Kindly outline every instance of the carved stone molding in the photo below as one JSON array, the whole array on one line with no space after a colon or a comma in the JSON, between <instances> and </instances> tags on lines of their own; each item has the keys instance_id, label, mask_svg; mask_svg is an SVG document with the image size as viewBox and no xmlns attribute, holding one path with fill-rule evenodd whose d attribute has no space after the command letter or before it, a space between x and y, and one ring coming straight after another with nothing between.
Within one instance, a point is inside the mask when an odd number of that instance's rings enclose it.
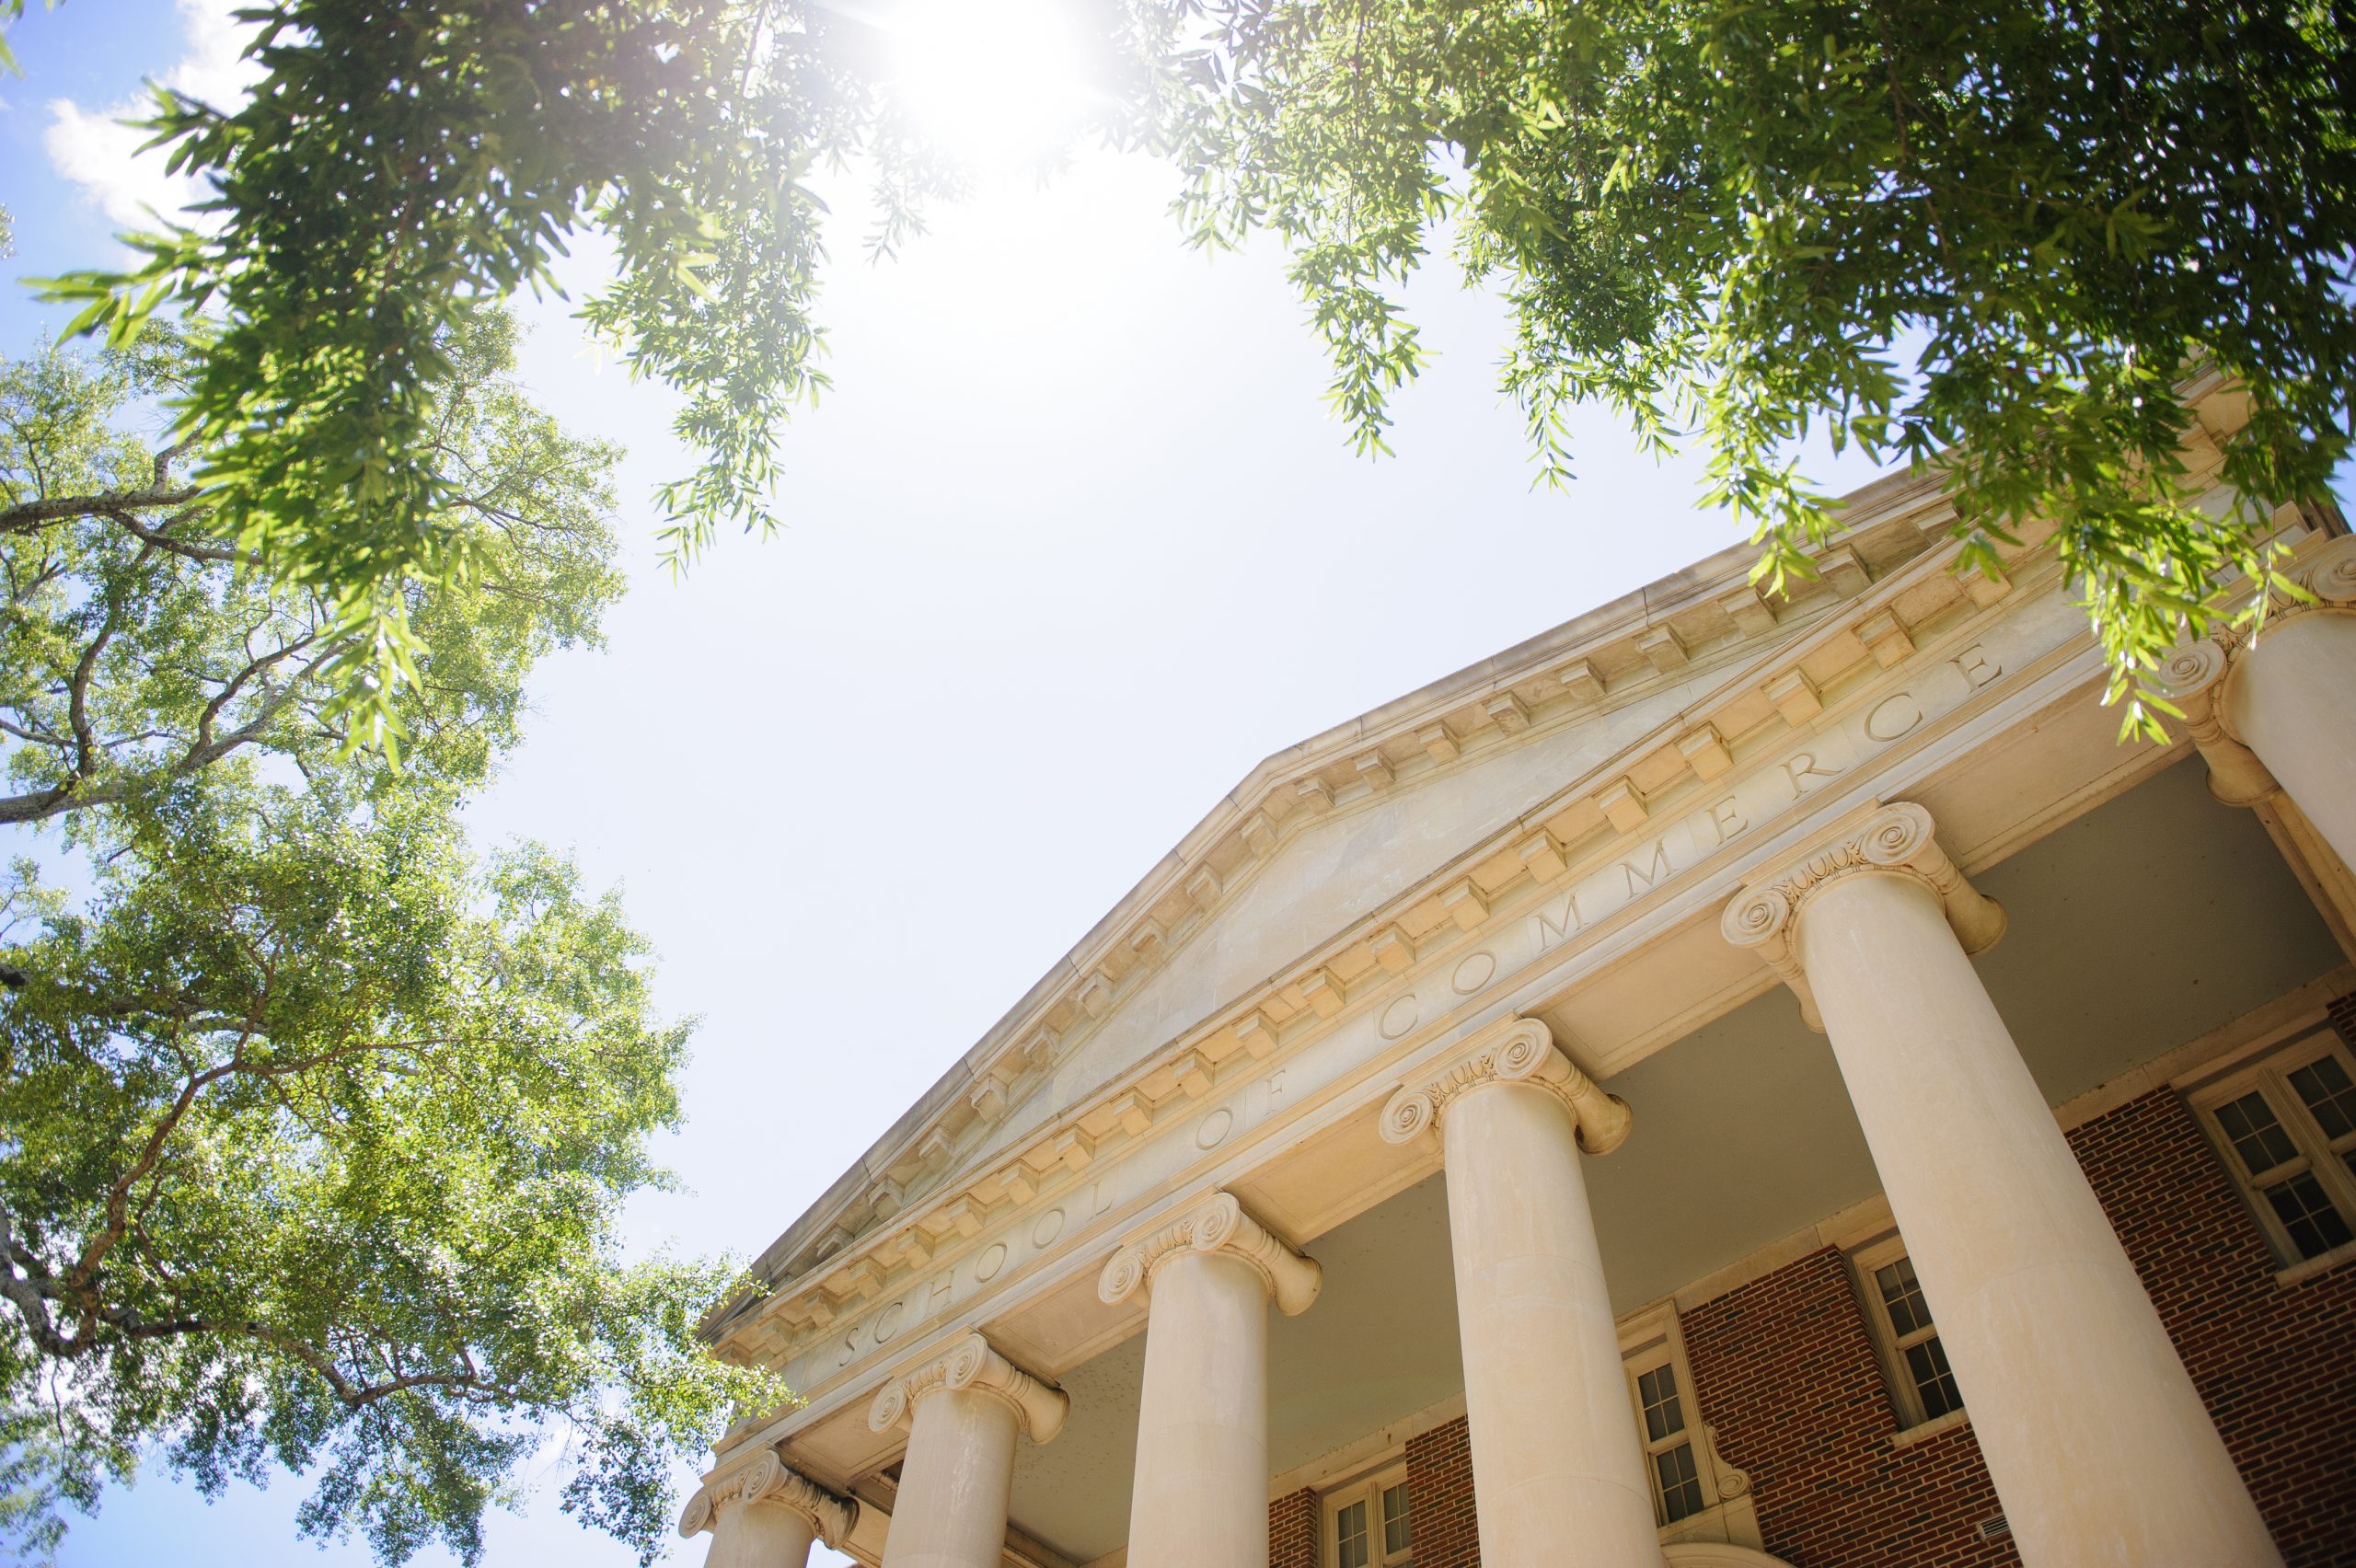
<instances>
[{"instance_id":1,"label":"carved stone molding","mask_svg":"<svg viewBox=\"0 0 2356 1568\"><path fill-rule=\"evenodd\" d=\"M1491 1085L1522 1084L1554 1094L1573 1114L1579 1146L1590 1155L1607 1155L1626 1140L1633 1121L1625 1102L1601 1090L1556 1046L1545 1023L1537 1020L1512 1016L1476 1032L1455 1053L1401 1087L1386 1104L1380 1119L1381 1135L1389 1143L1401 1144L1440 1127L1447 1105L1462 1095Z\"/></svg>"},{"instance_id":2,"label":"carved stone molding","mask_svg":"<svg viewBox=\"0 0 2356 1568\"><path fill-rule=\"evenodd\" d=\"M1914 502L1894 511L1878 502L1854 526L1907 528L1903 558L1876 559L1876 576L1849 560L1848 612L1831 616L1779 597L1771 608L1733 571L1716 590L1697 586L1688 610L1708 604L1767 641L1754 647L1713 643L1694 663L1745 673L1605 757L1507 826L1497 839L1399 891L1393 900L1338 932L1297 972L1274 974L1093 1093L1041 1121L1011 1115L1011 1105L1094 1024L1076 992L1102 974L1126 996L1138 976L1132 937L1149 923L1161 928L1156 963L1185 945L1296 826L1295 767L1256 783L1235 856L1218 848L1216 868L1186 859L1172 873L1184 889L1130 911L1071 953L1065 985L1006 1024L977 1076L1002 1069L1019 1078L981 1138L941 1129L968 1124L977 1108L961 1092L931 1117L939 1125L890 1151L889 1174L905 1187L905 1207L881 1222L866 1207L872 1180L828 1213L860 1232L823 1262L794 1251L766 1299L736 1301L718 1321L733 1352L770 1365L797 1360L839 1320L854 1320L908 1274L949 1269L1013 1207L1057 1200L1051 1187L1087 1164L1100 1137L1116 1160L1138 1139L1163 1136L1158 1120L1110 1110L1130 1095L1158 1106L1169 1091L1140 1096L1141 1085L1189 1060L1230 1069L1277 1056L1345 1019L1338 1009L1375 970L1395 978L1492 929L1491 911L1618 853L1591 840L1598 828L1642 829L1657 808L1680 810L1687 782L1737 778L1763 753L1737 759L1726 738L1752 735L1772 711L1795 732L1819 722L1845 668L1875 663L1853 628L1905 596L1907 627L1943 625L1937 600L1958 605L1969 591L1946 574L1944 535L1913 530ZM1553 646L1511 683L1543 711L1483 708L1496 695L1426 709L1311 759L1328 779L1379 752L1403 789L1426 767L1456 767L1484 755L1501 727L1586 720L1604 699L1639 702L1656 679L1622 658L1590 659L1606 642L1633 656L1640 628L1614 625L1600 640ZM2019 599L2050 589L2051 548L2039 545L2006 555ZM880 1277L857 1277L860 1259L873 1260ZM1823 610L1835 598L1829 589L1809 601ZM1446 919L1427 921L1434 901Z\"/></svg>"},{"instance_id":3,"label":"carved stone molding","mask_svg":"<svg viewBox=\"0 0 2356 1568\"><path fill-rule=\"evenodd\" d=\"M1013 1365L994 1349L980 1332L969 1332L922 1365L888 1381L879 1391L869 1412L870 1429L880 1434L909 1423L918 1403L930 1393L972 1389L999 1398L1015 1409L1021 1427L1036 1443L1045 1444L1060 1432L1069 1410L1069 1398L1060 1388Z\"/></svg>"},{"instance_id":4,"label":"carved stone molding","mask_svg":"<svg viewBox=\"0 0 2356 1568\"><path fill-rule=\"evenodd\" d=\"M729 1505L768 1503L789 1508L807 1520L818 1539L830 1549L839 1548L849 1536L857 1516L859 1504L833 1493L784 1464L774 1449L765 1448L744 1467L712 1478L700 1486L685 1506L678 1526L678 1534L687 1539L713 1527L719 1510Z\"/></svg>"},{"instance_id":5,"label":"carved stone molding","mask_svg":"<svg viewBox=\"0 0 2356 1568\"><path fill-rule=\"evenodd\" d=\"M1865 807L1836 823L1823 841L1750 881L1724 910L1721 931L1734 945L1755 948L1797 997L1807 1026L1820 1033L1825 1028L1797 954L1798 928L1809 899L1842 878L1864 874L1900 875L1919 882L1940 898L1950 927L1968 954L1985 951L2003 936L2007 920L2003 905L1975 890L1938 843L1929 812L1911 801Z\"/></svg>"},{"instance_id":6,"label":"carved stone molding","mask_svg":"<svg viewBox=\"0 0 2356 1568\"><path fill-rule=\"evenodd\" d=\"M1299 1315L1313 1303L1322 1285L1322 1266L1284 1243L1253 1218L1232 1194L1222 1191L1213 1193L1117 1249L1100 1277L1100 1297L1107 1305L1116 1305L1142 1288L1149 1291L1152 1274L1171 1258L1190 1253L1226 1253L1248 1264L1262 1275L1273 1301L1288 1316Z\"/></svg>"}]
</instances>

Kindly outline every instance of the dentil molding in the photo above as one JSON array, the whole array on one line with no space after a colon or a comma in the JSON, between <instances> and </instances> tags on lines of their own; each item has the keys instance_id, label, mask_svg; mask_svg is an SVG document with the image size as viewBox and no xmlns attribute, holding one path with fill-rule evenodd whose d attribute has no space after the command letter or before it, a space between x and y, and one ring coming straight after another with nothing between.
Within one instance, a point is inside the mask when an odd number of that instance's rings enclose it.
<instances>
[{"instance_id":1,"label":"dentil molding","mask_svg":"<svg viewBox=\"0 0 2356 1568\"><path fill-rule=\"evenodd\" d=\"M971 1389L996 1396L1015 1409L1021 1427L1036 1443L1045 1444L1060 1432L1068 1412L1070 1399L1061 1389L1015 1366L994 1349L980 1332L969 1332L947 1346L941 1353L914 1369L891 1379L879 1391L869 1412L869 1426L879 1434L910 1423L916 1406L930 1393Z\"/></svg>"},{"instance_id":2,"label":"dentil molding","mask_svg":"<svg viewBox=\"0 0 2356 1568\"><path fill-rule=\"evenodd\" d=\"M1819 721L1833 665L1885 664L1965 616L2050 586L2050 548L2040 544L2006 559L2017 581L1947 577L1942 548L1877 560L1878 579L1859 567L1852 583L1795 627L1789 617L1735 615L1733 642L1709 638L1705 659L1723 677L1712 694L1623 745L1493 838L1472 846L1294 966L1253 987L1088 1095L1002 1145L987 1139L961 1157L949 1126L968 1109L962 1099L946 1107L909 1156L892 1164L889 1223L854 1222L857 1194L841 1205L839 1226L804 1273L789 1272L759 1309L739 1307L721 1332L743 1339L746 1356L771 1365L792 1359L836 1321L881 1298L897 1274L943 1266L998 1215L1051 1196L1050 1188L1152 1132L1170 1108L1203 1098L1237 1068L1270 1059L1418 964L1436 962L1455 943L1478 940L1501 904L1608 862L1621 838L1642 829L1686 781L1723 779L1743 766L1730 746L1776 722L1796 732ZM1008 1068L997 1094L1002 1120L1037 1068L1061 1060L1095 1018L1077 1003L1048 1001L1030 1018L1025 1069ZM1629 698L1624 671L1598 670L1587 651L1549 653L1563 664L1562 690ZM1163 909L1152 962L1165 962L1202 923ZM1198 917L1241 884L1249 866L1224 866L1207 882ZM1118 1009L1127 983L1083 964L1103 1005ZM1422 737L1417 743L1454 766L1464 730ZM1751 589L1736 582L1733 594L1761 607ZM1257 856L1275 852L1274 828ZM1559 721L1552 708L1530 724Z\"/></svg>"},{"instance_id":3,"label":"dentil molding","mask_svg":"<svg viewBox=\"0 0 2356 1568\"><path fill-rule=\"evenodd\" d=\"M678 1533L687 1539L713 1527L719 1511L728 1506L764 1503L783 1506L804 1517L820 1541L836 1550L849 1538L857 1517L858 1503L837 1496L784 1464L773 1448L764 1448L746 1465L703 1483L689 1500L679 1521Z\"/></svg>"},{"instance_id":4,"label":"dentil molding","mask_svg":"<svg viewBox=\"0 0 2356 1568\"><path fill-rule=\"evenodd\" d=\"M1633 1117L1625 1102L1601 1090L1553 1043L1549 1028L1541 1020L1516 1015L1475 1032L1455 1053L1401 1087L1387 1103L1380 1118L1381 1136L1392 1144L1403 1144L1429 1130L1440 1129L1448 1104L1468 1093L1491 1085L1523 1084L1553 1094L1575 1118L1576 1141L1587 1153L1600 1156L1615 1150L1628 1136Z\"/></svg>"},{"instance_id":5,"label":"dentil molding","mask_svg":"<svg viewBox=\"0 0 2356 1568\"><path fill-rule=\"evenodd\" d=\"M1232 1194L1220 1190L1187 1206L1177 1218L1165 1221L1121 1246L1108 1262L1100 1278L1100 1299L1115 1306L1142 1288L1149 1291L1152 1274L1170 1258L1195 1253L1223 1253L1236 1258L1259 1272L1275 1304L1288 1316L1299 1315L1313 1303L1322 1285L1322 1265L1292 1250L1253 1217Z\"/></svg>"},{"instance_id":6,"label":"dentil molding","mask_svg":"<svg viewBox=\"0 0 2356 1568\"><path fill-rule=\"evenodd\" d=\"M1927 810L1912 802L1873 803L1837 821L1810 847L1750 880L1724 910L1721 931L1736 946L1755 948L1797 997L1806 1025L1820 1034L1825 1027L1798 956L1797 934L1807 903L1824 888L1848 877L1865 874L1900 875L1921 882L1940 899L1949 925L1967 953L1984 951L2003 936L2007 919L2002 905L1976 891L1936 841L1934 824Z\"/></svg>"}]
</instances>

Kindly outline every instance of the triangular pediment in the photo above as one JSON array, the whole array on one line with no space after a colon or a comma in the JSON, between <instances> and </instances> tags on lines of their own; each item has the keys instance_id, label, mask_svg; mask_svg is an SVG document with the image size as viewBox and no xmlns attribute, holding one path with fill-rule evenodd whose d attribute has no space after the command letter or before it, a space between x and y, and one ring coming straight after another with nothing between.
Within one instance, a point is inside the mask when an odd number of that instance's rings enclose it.
<instances>
[{"instance_id":1,"label":"triangular pediment","mask_svg":"<svg viewBox=\"0 0 2356 1568\"><path fill-rule=\"evenodd\" d=\"M1726 765L1727 741L1771 719L1801 717L1826 673L1888 651L1872 644L1967 591L1925 556L1946 546L1953 513L1932 479L1900 475L1849 497L1850 525L1819 558L1819 578L1766 596L1748 582L1756 551L1742 544L1265 760L1230 793L760 1259L770 1279L803 1275L852 1251L923 1253L1058 1167L1085 1164L1097 1142L1151 1121L1136 1090L1115 1092L1155 1062L1144 1092L1183 1092L1189 1074L1210 1075L1237 1052L1262 1056L1288 1029L1340 1006L1351 985L1412 961L1416 944L1448 923L1471 928L1496 888L1516 877L1555 872L1582 842L1641 820L1650 796ZM1900 577L1923 579L1911 605L1886 589Z\"/></svg>"}]
</instances>

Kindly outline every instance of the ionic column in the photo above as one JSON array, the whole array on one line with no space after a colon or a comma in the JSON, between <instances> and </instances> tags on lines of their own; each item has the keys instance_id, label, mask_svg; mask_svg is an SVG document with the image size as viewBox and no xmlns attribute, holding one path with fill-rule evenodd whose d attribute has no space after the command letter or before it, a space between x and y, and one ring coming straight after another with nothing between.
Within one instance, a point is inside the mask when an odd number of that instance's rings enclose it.
<instances>
[{"instance_id":1,"label":"ionic column","mask_svg":"<svg viewBox=\"0 0 2356 1568\"><path fill-rule=\"evenodd\" d=\"M2256 805L2281 789L2346 865L2356 866L2356 537L2336 540L2292 574L2316 600L2275 604L2255 640L2235 630L2177 650L2160 673L2211 768L2212 791L2230 804Z\"/></svg>"},{"instance_id":2,"label":"ionic column","mask_svg":"<svg viewBox=\"0 0 2356 1568\"><path fill-rule=\"evenodd\" d=\"M870 1428L880 1434L906 1424L909 1436L884 1557L884 1568L999 1568L1003 1557L1016 1439L1026 1431L1034 1442L1046 1443L1060 1431L1070 1404L1064 1391L1011 1364L976 1332L953 1343L934 1359L884 1385L870 1410Z\"/></svg>"},{"instance_id":3,"label":"ionic column","mask_svg":"<svg viewBox=\"0 0 2356 1568\"><path fill-rule=\"evenodd\" d=\"M1447 1060L1403 1087L1384 1108L1381 1133L1392 1144L1437 1132L1445 1168L1481 1559L1504 1568L1637 1568L1662 1564L1651 1495L1631 1414L1619 1344L1580 1163L1581 1150L1604 1155L1625 1140L1631 1121L1626 1106L1591 1083L1554 1045L1544 1023L1513 1017L1482 1030Z\"/></svg>"},{"instance_id":4,"label":"ionic column","mask_svg":"<svg viewBox=\"0 0 2356 1568\"><path fill-rule=\"evenodd\" d=\"M1322 1286L1322 1269L1264 1229L1231 1195L1220 1191L1117 1250L1100 1278L1100 1296L1115 1305L1140 1289L1149 1291L1148 1331L1126 1564L1131 1568L1267 1568L1266 1328L1269 1301L1288 1316L1307 1310Z\"/></svg>"},{"instance_id":5,"label":"ionic column","mask_svg":"<svg viewBox=\"0 0 2356 1568\"><path fill-rule=\"evenodd\" d=\"M684 1539L709 1528L714 1537L706 1559L706 1568L804 1568L814 1540L836 1549L849 1537L857 1515L857 1503L841 1498L785 1466L774 1451L765 1449L742 1468L725 1470L708 1480L689 1500L677 1528Z\"/></svg>"},{"instance_id":6,"label":"ionic column","mask_svg":"<svg viewBox=\"0 0 2356 1568\"><path fill-rule=\"evenodd\" d=\"M1722 928L1736 944L1756 947L1803 997L1805 1015L1821 1020L1940 1333L2019 1551L2031 1568L2261 1568L2281 1559L2131 1264L1969 959L2003 934L2004 912L1972 888L1935 842L1929 813L1911 803L1862 809L1811 850L1750 883L1727 910Z\"/></svg>"}]
</instances>

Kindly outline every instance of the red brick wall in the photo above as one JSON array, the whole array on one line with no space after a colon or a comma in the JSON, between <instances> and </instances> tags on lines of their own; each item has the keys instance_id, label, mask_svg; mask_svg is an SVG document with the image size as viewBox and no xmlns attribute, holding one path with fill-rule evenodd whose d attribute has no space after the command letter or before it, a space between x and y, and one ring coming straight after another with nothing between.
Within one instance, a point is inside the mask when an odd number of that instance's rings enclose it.
<instances>
[{"instance_id":1,"label":"red brick wall","mask_svg":"<svg viewBox=\"0 0 2356 1568\"><path fill-rule=\"evenodd\" d=\"M1898 1420L1840 1252L1827 1247L1680 1317L1703 1418L1715 1425L1721 1459L1749 1473L1766 1551L1804 1567L2013 1564L2020 1560L2007 1540L1981 1541L1976 1527L2002 1510L1969 1431L1954 1430L1900 1449L1889 1446Z\"/></svg>"},{"instance_id":2,"label":"red brick wall","mask_svg":"<svg viewBox=\"0 0 2356 1568\"><path fill-rule=\"evenodd\" d=\"M2150 1093L2083 1125L2071 1136L2073 1144L2292 1568L2356 1563L2356 1263L2286 1286L2275 1283L2276 1264L2260 1230L2182 1101L2165 1090ZM2356 1010L2355 997L2334 1010Z\"/></svg>"},{"instance_id":3,"label":"red brick wall","mask_svg":"<svg viewBox=\"0 0 2356 1568\"><path fill-rule=\"evenodd\" d=\"M2356 1564L2356 1263L2284 1288L2262 1233L2180 1099L2162 1090L2084 1124L2070 1139L2285 1554L2286 1568ZM1841 1254L1828 1247L1699 1307L1681 1319L1701 1412L1715 1428L1721 1458L1749 1473L1767 1551L1804 1568L1969 1568L2018 1562L2009 1540L1982 1541L1977 1527L2003 1511L1968 1426L1898 1449L1888 1445L1898 1421ZM1479 1562L1465 1424L1460 1419L1409 1441L1406 1451L1416 1568L1473 1568ZM2335 1020L2356 1038L2356 996L2335 1005Z\"/></svg>"},{"instance_id":4,"label":"red brick wall","mask_svg":"<svg viewBox=\"0 0 2356 1568\"><path fill-rule=\"evenodd\" d=\"M1409 1439L1405 1446L1409 1494L1409 1527L1415 1568L1474 1568L1480 1561L1466 1419L1460 1417Z\"/></svg>"},{"instance_id":5,"label":"red brick wall","mask_svg":"<svg viewBox=\"0 0 2356 1568\"><path fill-rule=\"evenodd\" d=\"M1270 1568L1318 1568L1321 1508L1318 1494L1312 1489L1303 1489L1272 1502L1269 1508Z\"/></svg>"}]
</instances>

